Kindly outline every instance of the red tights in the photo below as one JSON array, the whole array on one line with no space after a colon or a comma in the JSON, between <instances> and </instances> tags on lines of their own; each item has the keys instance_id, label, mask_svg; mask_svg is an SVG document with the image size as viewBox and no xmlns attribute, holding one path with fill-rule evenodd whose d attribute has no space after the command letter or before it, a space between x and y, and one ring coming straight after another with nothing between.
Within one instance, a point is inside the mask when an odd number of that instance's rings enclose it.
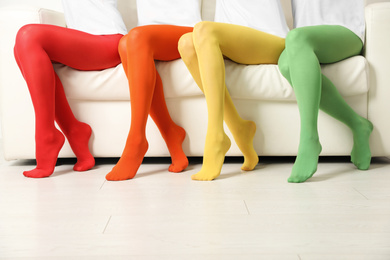
<instances>
[{"instance_id":1,"label":"red tights","mask_svg":"<svg viewBox=\"0 0 390 260\"><path fill-rule=\"evenodd\" d=\"M79 70L100 70L116 66L121 62L117 49L121 34L101 36L88 34L83 32L51 25L31 24L21 28L17 35L14 51L16 60L27 83L35 113L35 135L37 168L23 173L26 177L40 178L49 176L53 173L59 152L65 140L64 135L69 141L71 147L77 158L77 162L73 169L77 171L84 171L94 167L95 161L88 148L88 144L92 131L89 125L77 120L73 114L66 98L63 87L52 66L52 62L58 62ZM60 127L62 133L56 128L54 122Z\"/></svg>"},{"instance_id":2,"label":"red tights","mask_svg":"<svg viewBox=\"0 0 390 260\"><path fill-rule=\"evenodd\" d=\"M193 27L187 27L167 25L149 25L134 28L120 41L119 50L124 69L129 81L131 105L131 125L130 130L122 156L111 172L107 174L106 179L114 181L130 179L135 176L148 148L148 143L146 139L145 130L149 113L156 124L166 143L172 159L172 163L168 170L174 172L179 172L185 169L188 165L188 160L182 149L182 143L186 134L183 128L174 123L169 114L165 101L161 79L155 67L155 60L168 61L180 58L178 50L178 41L182 35L192 31Z\"/></svg>"}]
</instances>

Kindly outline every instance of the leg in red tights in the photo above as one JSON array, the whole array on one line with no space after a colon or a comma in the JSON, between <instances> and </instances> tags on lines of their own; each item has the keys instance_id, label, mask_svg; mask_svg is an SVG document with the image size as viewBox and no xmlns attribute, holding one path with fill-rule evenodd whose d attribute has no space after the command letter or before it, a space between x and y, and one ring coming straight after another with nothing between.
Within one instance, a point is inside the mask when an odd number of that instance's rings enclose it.
<instances>
[{"instance_id":1,"label":"leg in red tights","mask_svg":"<svg viewBox=\"0 0 390 260\"><path fill-rule=\"evenodd\" d=\"M50 176L53 172L59 152L64 142L64 134L68 140L77 158L77 162L73 169L77 171L84 171L93 167L95 162L88 148L88 143L92 132L90 126L77 120L74 116L70 108L61 83L52 66L52 62L58 62L80 70L99 70L117 66L120 62L120 58L117 52L117 46L122 35L99 36L61 27L51 25L31 24L21 28L17 35L14 51L16 60L28 86L34 108L36 125L35 131L37 168L23 173L27 177L41 178ZM63 134L55 127L55 120L62 130Z\"/></svg>"},{"instance_id":2,"label":"leg in red tights","mask_svg":"<svg viewBox=\"0 0 390 260\"><path fill-rule=\"evenodd\" d=\"M148 115L150 115L158 127L166 143L172 159L172 163L168 169L173 172L179 172L185 169L188 165L188 160L182 149L182 143L186 134L183 128L174 123L169 114L165 101L161 79L155 67L155 60L168 61L180 58L178 50L178 40L184 34L192 31L193 27L186 27L167 25L149 25L137 27L131 30L129 34L122 38L119 47L119 51L125 71L129 81L131 105L131 126L124 150L120 159L111 172L107 174L106 179L114 181L131 179L135 176L148 148L148 143L146 139L145 131Z\"/></svg>"}]
</instances>

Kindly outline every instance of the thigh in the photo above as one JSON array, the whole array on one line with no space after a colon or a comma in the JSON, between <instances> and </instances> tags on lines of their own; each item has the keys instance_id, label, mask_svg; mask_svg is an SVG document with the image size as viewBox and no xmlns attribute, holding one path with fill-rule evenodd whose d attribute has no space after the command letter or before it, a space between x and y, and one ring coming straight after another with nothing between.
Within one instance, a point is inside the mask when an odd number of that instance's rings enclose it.
<instances>
[{"instance_id":1,"label":"thigh","mask_svg":"<svg viewBox=\"0 0 390 260\"><path fill-rule=\"evenodd\" d=\"M309 46L315 53L320 63L333 63L347 58L356 55L360 54L363 44L360 38L350 30L342 26L334 25L321 25L317 26L310 26L298 28L288 33L294 35L292 41L296 40L296 48L300 48L302 46ZM288 34L287 39L286 48L288 49L291 41L289 40L290 36Z\"/></svg>"},{"instance_id":2,"label":"thigh","mask_svg":"<svg viewBox=\"0 0 390 260\"><path fill-rule=\"evenodd\" d=\"M214 22L209 22L204 25L213 27L203 31L205 31L212 34L211 37L215 37L224 56L238 63L247 64L277 64L278 59L285 46L285 39L277 36L273 35L248 27L237 25Z\"/></svg>"},{"instance_id":3,"label":"thigh","mask_svg":"<svg viewBox=\"0 0 390 260\"><path fill-rule=\"evenodd\" d=\"M52 61L55 62L61 63L79 70L99 70L115 66L120 63L120 58L118 52L118 44L122 35L94 35L72 29L56 26L39 24L29 29L33 31L29 41L39 42L38 43L44 50Z\"/></svg>"},{"instance_id":4,"label":"thigh","mask_svg":"<svg viewBox=\"0 0 390 260\"><path fill-rule=\"evenodd\" d=\"M158 60L167 61L174 60L180 58L180 55L178 49L178 42L181 36L187 33L192 32L193 28L189 27L169 25L148 25L136 27L130 31L129 36L130 42L129 48L135 47L141 51L147 52L153 54L153 59Z\"/></svg>"}]
</instances>

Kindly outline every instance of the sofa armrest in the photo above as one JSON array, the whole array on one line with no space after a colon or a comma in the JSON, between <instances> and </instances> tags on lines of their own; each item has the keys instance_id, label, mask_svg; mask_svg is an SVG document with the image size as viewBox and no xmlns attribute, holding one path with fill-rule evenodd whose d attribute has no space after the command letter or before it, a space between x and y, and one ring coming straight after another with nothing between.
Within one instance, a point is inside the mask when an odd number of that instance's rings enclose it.
<instances>
[{"instance_id":1,"label":"sofa armrest","mask_svg":"<svg viewBox=\"0 0 390 260\"><path fill-rule=\"evenodd\" d=\"M368 99L368 118L374 125L374 132L371 141L371 146L376 148L372 156L381 155L390 155L390 121L387 115L390 111L390 23L390 2L384 2L368 5L365 10L366 24L366 40L364 54L369 64L370 69L369 76L369 83L370 87Z\"/></svg>"},{"instance_id":2,"label":"sofa armrest","mask_svg":"<svg viewBox=\"0 0 390 260\"><path fill-rule=\"evenodd\" d=\"M59 26L63 27L67 27L66 26L65 18L63 13L47 9L41 8L38 11L38 12L40 19L40 23L45 24L50 24Z\"/></svg>"},{"instance_id":3,"label":"sofa armrest","mask_svg":"<svg viewBox=\"0 0 390 260\"><path fill-rule=\"evenodd\" d=\"M3 25L12 26L17 24L23 26L23 25L32 23L39 24L50 24L65 27L66 25L64 15L63 13L43 8L30 6L26 5L27 6L12 6L8 7L0 8L0 20Z\"/></svg>"}]
</instances>

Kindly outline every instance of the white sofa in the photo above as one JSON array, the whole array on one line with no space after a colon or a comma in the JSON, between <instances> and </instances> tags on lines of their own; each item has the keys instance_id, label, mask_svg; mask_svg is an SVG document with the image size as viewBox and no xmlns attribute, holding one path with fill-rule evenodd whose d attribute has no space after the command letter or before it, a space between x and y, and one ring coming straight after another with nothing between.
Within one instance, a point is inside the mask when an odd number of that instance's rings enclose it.
<instances>
[{"instance_id":1,"label":"white sofa","mask_svg":"<svg viewBox=\"0 0 390 260\"><path fill-rule=\"evenodd\" d=\"M387 115L390 111L390 1L383 2L366 6L366 16L367 28L364 54L330 65L323 66L323 71L336 85L349 104L360 114L373 122L375 128L371 138L372 156L390 156L390 121ZM296 155L299 136L299 115L293 91L285 79L280 74L276 65L240 65L226 60L226 71L228 88L242 117L256 121L257 129L254 144L259 155L281 156ZM127 81L121 65L103 71L81 72L62 65L55 65L56 70L61 78L70 103L74 112L79 119L91 125L93 129L93 136L90 141L90 149L95 157L119 157L123 149L130 123L130 105ZM2 8L0 12L0 98L4 155L6 160L34 158L34 114L27 87L13 58L13 46L16 33L21 26L30 23L45 23L66 26L62 13L41 8L24 6ZM207 116L206 105L202 94L192 79L181 59L169 62L155 62L163 81L167 104L174 121L186 129L187 135L183 145L187 156L202 156L206 130ZM323 147L322 155L349 155L352 145L351 132L341 123L321 112L319 120L320 137ZM146 156L169 156L165 144L152 120L147 125L149 148ZM137 24L135 0L119 0L118 5L129 30ZM202 0L202 16L204 20L213 20L215 0ZM288 22L291 26L291 6L289 0L282 0ZM68 144L64 145L59 157L74 157ZM238 156L242 154L234 143L227 156Z\"/></svg>"}]
</instances>

